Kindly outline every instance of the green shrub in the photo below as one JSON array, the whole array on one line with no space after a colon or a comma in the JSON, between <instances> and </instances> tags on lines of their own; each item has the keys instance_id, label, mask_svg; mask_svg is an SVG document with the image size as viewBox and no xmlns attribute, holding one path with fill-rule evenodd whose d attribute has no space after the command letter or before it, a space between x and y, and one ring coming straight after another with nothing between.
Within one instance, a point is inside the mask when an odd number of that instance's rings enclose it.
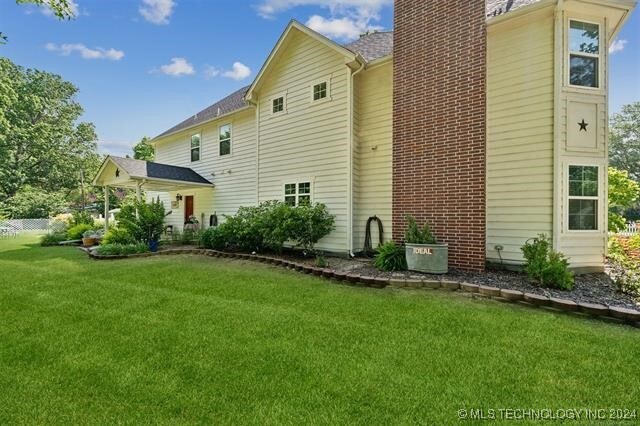
<instances>
[{"instance_id":1,"label":"green shrub","mask_svg":"<svg viewBox=\"0 0 640 426\"><path fill-rule=\"evenodd\" d=\"M625 241L615 237L609 238L608 255L611 266L611 276L620 291L631 295L635 297L640 297L640 261L631 255L640 248L640 235L634 235Z\"/></svg>"},{"instance_id":2,"label":"green shrub","mask_svg":"<svg viewBox=\"0 0 640 426\"><path fill-rule=\"evenodd\" d=\"M290 241L296 246L308 250L312 250L315 244L322 238L330 233L334 227L335 218L329 214L325 205L318 203L312 206L307 204L298 206L292 206L279 201L268 201L252 207L241 207L235 216L226 216L224 223L219 226L216 237L224 240L227 247L250 251L261 251L267 248L280 253L286 241Z\"/></svg>"},{"instance_id":3,"label":"green shrub","mask_svg":"<svg viewBox=\"0 0 640 426\"><path fill-rule=\"evenodd\" d=\"M93 225L85 223L81 223L71 227L67 231L67 238L70 240L76 240L81 239L86 231L93 230Z\"/></svg>"},{"instance_id":4,"label":"green shrub","mask_svg":"<svg viewBox=\"0 0 640 426\"><path fill-rule=\"evenodd\" d=\"M374 264L378 269L389 272L394 271L403 271L407 270L407 265L405 251L405 247L397 245L394 241L390 241L379 246L375 258Z\"/></svg>"},{"instance_id":5,"label":"green shrub","mask_svg":"<svg viewBox=\"0 0 640 426\"><path fill-rule=\"evenodd\" d=\"M71 227L82 224L87 224L93 227L94 225L94 218L89 212L85 211L78 211L73 213L69 223Z\"/></svg>"},{"instance_id":6,"label":"green shrub","mask_svg":"<svg viewBox=\"0 0 640 426\"><path fill-rule=\"evenodd\" d=\"M97 249L97 253L104 256L115 255L121 256L126 255L144 253L149 252L149 246L145 243L136 243L134 244L108 244L100 245Z\"/></svg>"},{"instance_id":7,"label":"green shrub","mask_svg":"<svg viewBox=\"0 0 640 426\"><path fill-rule=\"evenodd\" d=\"M328 263L325 257L322 253L318 253L320 254L317 254L315 263L317 268L326 268L328 267Z\"/></svg>"},{"instance_id":8,"label":"green shrub","mask_svg":"<svg viewBox=\"0 0 640 426\"><path fill-rule=\"evenodd\" d=\"M537 283L540 287L552 287L565 290L569 290L573 287L574 281L574 274L568 270L569 263L565 256L561 253L556 251L551 248L551 242L543 233L537 237L527 241L521 249L523 253L526 263L524 269L528 276Z\"/></svg>"},{"instance_id":9,"label":"green shrub","mask_svg":"<svg viewBox=\"0 0 640 426\"><path fill-rule=\"evenodd\" d=\"M312 251L316 243L321 239L331 233L334 228L335 221L335 217L329 214L327 207L323 204L317 203L313 205L305 204L293 208L294 210L294 224L291 230L291 234L289 239L293 240L298 247Z\"/></svg>"},{"instance_id":10,"label":"green shrub","mask_svg":"<svg viewBox=\"0 0 640 426\"><path fill-rule=\"evenodd\" d=\"M133 237L135 241L141 242L158 241L164 231L165 215L164 205L158 199L153 201L149 204L141 201L137 201L122 206L120 212L115 216L119 227L126 230Z\"/></svg>"},{"instance_id":11,"label":"green shrub","mask_svg":"<svg viewBox=\"0 0 640 426\"><path fill-rule=\"evenodd\" d=\"M185 229L180 235L180 237L179 242L184 245L189 245L200 242L200 236L201 232L198 230Z\"/></svg>"},{"instance_id":12,"label":"green shrub","mask_svg":"<svg viewBox=\"0 0 640 426\"><path fill-rule=\"evenodd\" d=\"M410 244L435 244L436 240L427 222L422 229L419 228L416 221L414 217L408 214L406 217L407 224L407 228L405 232L405 243Z\"/></svg>"},{"instance_id":13,"label":"green shrub","mask_svg":"<svg viewBox=\"0 0 640 426\"><path fill-rule=\"evenodd\" d=\"M67 239L66 233L62 232L51 232L41 237L40 244L42 246L56 246L61 242Z\"/></svg>"},{"instance_id":14,"label":"green shrub","mask_svg":"<svg viewBox=\"0 0 640 426\"><path fill-rule=\"evenodd\" d=\"M213 227L209 228L202 232L200 236L200 245L207 249L222 250L226 248L226 240L225 236L224 231L221 227Z\"/></svg>"},{"instance_id":15,"label":"green shrub","mask_svg":"<svg viewBox=\"0 0 640 426\"><path fill-rule=\"evenodd\" d=\"M133 236L126 229L118 227L111 227L105 235L102 241L102 245L113 244L119 244L124 245L133 244L136 242Z\"/></svg>"}]
</instances>

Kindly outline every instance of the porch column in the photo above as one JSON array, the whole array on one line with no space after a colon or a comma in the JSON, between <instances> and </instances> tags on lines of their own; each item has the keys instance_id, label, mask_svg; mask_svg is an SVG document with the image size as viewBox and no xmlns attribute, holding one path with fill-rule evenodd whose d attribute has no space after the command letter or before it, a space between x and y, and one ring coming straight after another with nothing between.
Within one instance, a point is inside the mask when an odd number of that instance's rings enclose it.
<instances>
[{"instance_id":1,"label":"porch column","mask_svg":"<svg viewBox=\"0 0 640 426\"><path fill-rule=\"evenodd\" d=\"M142 184L138 183L136 185L136 199L139 204L141 200L141 185ZM139 212L138 210L139 208L136 204L136 218L140 217L139 216Z\"/></svg>"},{"instance_id":2,"label":"porch column","mask_svg":"<svg viewBox=\"0 0 640 426\"><path fill-rule=\"evenodd\" d=\"M105 221L104 223L105 233L108 231L109 227L109 187L105 185L104 188L104 215Z\"/></svg>"}]
</instances>

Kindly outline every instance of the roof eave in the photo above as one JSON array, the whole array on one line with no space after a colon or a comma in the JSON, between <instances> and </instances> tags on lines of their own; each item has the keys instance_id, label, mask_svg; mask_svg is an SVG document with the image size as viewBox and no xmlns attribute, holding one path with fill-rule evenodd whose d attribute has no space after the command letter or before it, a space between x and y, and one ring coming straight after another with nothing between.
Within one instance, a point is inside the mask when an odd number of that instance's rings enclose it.
<instances>
[{"instance_id":1,"label":"roof eave","mask_svg":"<svg viewBox=\"0 0 640 426\"><path fill-rule=\"evenodd\" d=\"M138 180L150 182L156 182L171 183L187 187L195 186L210 187L215 187L214 183L207 183L187 181L160 178L145 176L136 176L130 175L130 180Z\"/></svg>"},{"instance_id":2,"label":"roof eave","mask_svg":"<svg viewBox=\"0 0 640 426\"><path fill-rule=\"evenodd\" d=\"M254 105L250 104L238 109L229 112L203 121L181 129L179 129L170 133L158 135L145 143L154 146L161 140L166 138L177 134L181 132L190 130L195 128L229 116L254 107Z\"/></svg>"},{"instance_id":3,"label":"roof eave","mask_svg":"<svg viewBox=\"0 0 640 426\"><path fill-rule=\"evenodd\" d=\"M523 6L513 11L508 12L498 16L492 17L487 17L486 21L486 25L490 26L518 17L522 16L553 5L557 4L558 0L543 0L529 5Z\"/></svg>"}]
</instances>

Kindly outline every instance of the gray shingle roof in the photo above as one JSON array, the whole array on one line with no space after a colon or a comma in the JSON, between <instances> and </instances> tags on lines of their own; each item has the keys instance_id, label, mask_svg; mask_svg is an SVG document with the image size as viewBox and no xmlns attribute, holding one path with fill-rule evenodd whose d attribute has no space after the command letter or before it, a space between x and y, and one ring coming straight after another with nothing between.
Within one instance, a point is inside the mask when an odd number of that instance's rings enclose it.
<instances>
[{"instance_id":1,"label":"gray shingle roof","mask_svg":"<svg viewBox=\"0 0 640 426\"><path fill-rule=\"evenodd\" d=\"M204 184L212 184L210 182L194 171L189 168L175 166L133 159L114 156L108 157L120 168L131 176L140 177L144 177L186 182Z\"/></svg>"},{"instance_id":2,"label":"gray shingle roof","mask_svg":"<svg viewBox=\"0 0 640 426\"><path fill-rule=\"evenodd\" d=\"M222 115L236 111L250 105L244 99L244 95L250 86L246 86L181 122L155 137L154 139L168 135L208 121ZM344 47L354 52L360 54L367 62L372 61L392 54L393 46L393 32L377 32L366 35L355 41L344 45Z\"/></svg>"},{"instance_id":3,"label":"gray shingle roof","mask_svg":"<svg viewBox=\"0 0 640 426\"><path fill-rule=\"evenodd\" d=\"M542 0L487 0L486 7L487 18L492 18L515 10L525 6L527 6L538 2Z\"/></svg>"},{"instance_id":4,"label":"gray shingle roof","mask_svg":"<svg viewBox=\"0 0 640 426\"><path fill-rule=\"evenodd\" d=\"M244 95L250 86L245 86L228 96L190 117L155 137L158 138L210 120L217 117L233 112L249 105L244 99Z\"/></svg>"},{"instance_id":5,"label":"gray shingle roof","mask_svg":"<svg viewBox=\"0 0 640 426\"><path fill-rule=\"evenodd\" d=\"M365 35L353 42L344 45L344 47L354 52L359 54L368 62L391 55L393 51L393 31L387 32L376 32Z\"/></svg>"}]
</instances>

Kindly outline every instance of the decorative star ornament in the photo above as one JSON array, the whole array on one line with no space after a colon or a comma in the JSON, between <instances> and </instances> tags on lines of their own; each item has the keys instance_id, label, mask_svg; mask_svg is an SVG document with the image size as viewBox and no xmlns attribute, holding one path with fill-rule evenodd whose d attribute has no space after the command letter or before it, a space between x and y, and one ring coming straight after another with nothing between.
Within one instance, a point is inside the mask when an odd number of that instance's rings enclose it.
<instances>
[{"instance_id":1,"label":"decorative star ornament","mask_svg":"<svg viewBox=\"0 0 640 426\"><path fill-rule=\"evenodd\" d=\"M579 131L583 131L587 132L587 127L589 124L584 121L586 120L582 119L582 121L578 123L577 123L580 127Z\"/></svg>"},{"instance_id":2,"label":"decorative star ornament","mask_svg":"<svg viewBox=\"0 0 640 426\"><path fill-rule=\"evenodd\" d=\"M116 178L120 176L120 172L118 168L117 170L116 168L115 175Z\"/></svg>"}]
</instances>

